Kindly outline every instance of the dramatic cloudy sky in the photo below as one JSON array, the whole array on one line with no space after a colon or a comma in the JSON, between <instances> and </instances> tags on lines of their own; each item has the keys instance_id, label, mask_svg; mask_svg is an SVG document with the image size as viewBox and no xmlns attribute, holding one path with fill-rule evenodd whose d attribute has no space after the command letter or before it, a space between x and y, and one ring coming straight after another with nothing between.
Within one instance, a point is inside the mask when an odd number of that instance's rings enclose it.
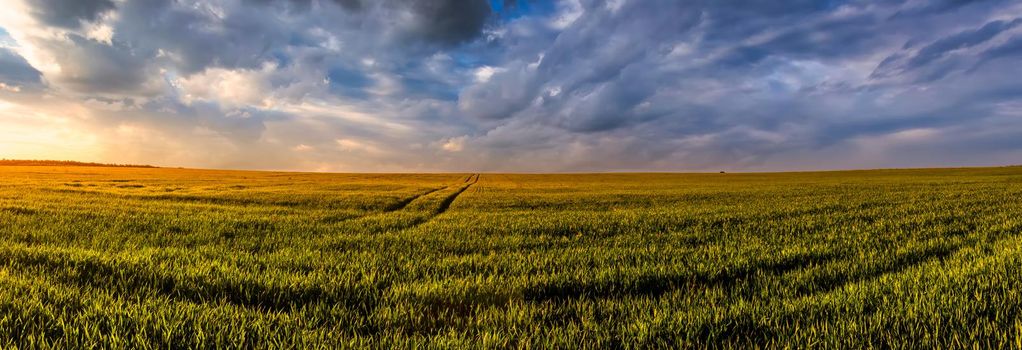
<instances>
[{"instance_id":1,"label":"dramatic cloudy sky","mask_svg":"<svg viewBox=\"0 0 1022 350\"><path fill-rule=\"evenodd\" d=\"M606 171L639 170L769 170L1022 164L1022 2L1015 0L784 0L560 0L0 0L0 157L61 159L199 167L333 171Z\"/></svg>"}]
</instances>

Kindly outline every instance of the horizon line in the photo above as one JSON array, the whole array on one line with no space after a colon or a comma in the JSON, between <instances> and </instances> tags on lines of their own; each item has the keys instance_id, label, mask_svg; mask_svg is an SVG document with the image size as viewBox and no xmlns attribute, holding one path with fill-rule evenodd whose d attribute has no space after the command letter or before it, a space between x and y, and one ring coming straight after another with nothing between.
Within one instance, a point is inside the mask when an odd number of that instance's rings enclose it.
<instances>
[{"instance_id":1,"label":"horizon line","mask_svg":"<svg viewBox=\"0 0 1022 350\"><path fill-rule=\"evenodd\" d=\"M592 171L550 171L546 172L536 171L414 171L328 171L292 170L198 167L168 166L145 164L110 163L69 160L14 159L0 158L0 166L11 167L19 166L26 167L79 167L112 168L164 169L220 171L255 172L317 174L456 174L499 174L522 175L587 175L610 174L775 174L877 171L920 170L956 170L1022 167L1022 164L982 165L942 166L931 166L842 168L806 170L802 169L780 170L704 170L679 170L675 171L663 170L614 170ZM27 164L8 164L22 162Z\"/></svg>"}]
</instances>

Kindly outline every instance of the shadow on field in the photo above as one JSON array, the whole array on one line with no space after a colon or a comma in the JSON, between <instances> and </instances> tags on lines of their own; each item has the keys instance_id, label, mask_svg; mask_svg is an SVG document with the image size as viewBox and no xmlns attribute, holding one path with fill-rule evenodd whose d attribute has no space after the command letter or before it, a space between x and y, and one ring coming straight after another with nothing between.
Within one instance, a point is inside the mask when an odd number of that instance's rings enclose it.
<instances>
[{"instance_id":1,"label":"shadow on field","mask_svg":"<svg viewBox=\"0 0 1022 350\"><path fill-rule=\"evenodd\" d=\"M227 279L198 274L169 274L154 267L146 266L133 262L102 259L96 256L83 256L57 251L38 251L27 249L0 249L0 265L16 270L41 270L47 276L57 282L82 287L91 287L110 291L114 294L127 296L160 295L175 300L203 303L215 303L223 302L266 312L289 311L311 304L343 305L352 310L369 313L374 307L384 285L376 289L365 286L355 287L351 286L315 284L299 284L283 285L267 284L241 278ZM182 268L173 271L187 270Z\"/></svg>"},{"instance_id":2,"label":"shadow on field","mask_svg":"<svg viewBox=\"0 0 1022 350\"><path fill-rule=\"evenodd\" d=\"M445 189L447 187L440 187L438 188L434 188L422 193L406 198L400 200L384 208L383 212L391 212L405 209L408 205L417 199L428 195L441 190Z\"/></svg>"},{"instance_id":3,"label":"shadow on field","mask_svg":"<svg viewBox=\"0 0 1022 350\"><path fill-rule=\"evenodd\" d=\"M809 252L787 256L771 261L767 261L710 272L695 271L676 274L625 276L618 276L608 279L584 281L574 280L558 280L525 288L519 296L527 302L567 302L587 298L619 298L633 296L643 296L656 297L678 290L733 286L762 274L778 275L812 266L821 265L840 258L839 254L828 252ZM403 321L404 331L421 335L434 335L450 329L457 329L460 323L470 323L473 316L479 310L495 307L501 307L516 297L507 295L484 293L454 299L444 296L418 296L415 301L418 316ZM768 329L750 320L731 320L744 323L731 324L726 327L708 328L704 331L738 334L767 334ZM541 322L564 324L581 321L571 308L560 308L556 307L543 314Z\"/></svg>"},{"instance_id":4,"label":"shadow on field","mask_svg":"<svg viewBox=\"0 0 1022 350\"><path fill-rule=\"evenodd\" d=\"M98 191L63 189L41 189L41 191L54 193L69 194L75 194L89 197L96 201L96 198L147 201L154 201L209 204L215 205L236 206L276 206L294 208L313 206L321 206L325 204L320 201L312 199L302 200L263 200L247 198L237 198L218 196L206 196L175 194L154 194L150 195L140 194L123 194Z\"/></svg>"},{"instance_id":5,"label":"shadow on field","mask_svg":"<svg viewBox=\"0 0 1022 350\"><path fill-rule=\"evenodd\" d=\"M38 214L38 210L22 207L4 207L0 209L0 213L6 213L14 215L24 215L28 216Z\"/></svg>"},{"instance_id":6,"label":"shadow on field","mask_svg":"<svg viewBox=\"0 0 1022 350\"><path fill-rule=\"evenodd\" d=\"M759 274L767 274L778 275L811 266L824 264L830 261L840 258L840 254L812 252L785 257L775 261L767 261L720 270L708 272L695 271L661 275L640 275L625 279L621 278L593 281L562 280L529 288L524 293L524 299L533 301L563 300L585 298L598 298L632 296L659 296L675 290L721 286L725 287L737 284Z\"/></svg>"},{"instance_id":7,"label":"shadow on field","mask_svg":"<svg viewBox=\"0 0 1022 350\"><path fill-rule=\"evenodd\" d=\"M908 269L934 261L939 261L945 259L965 247L962 243L955 245L930 247L922 250L903 253L889 259L883 259L860 270L850 271L846 269L836 270L832 273L815 276L806 284L795 286L795 296L807 296L824 294L838 290L848 285L880 278L885 275L899 273Z\"/></svg>"}]
</instances>

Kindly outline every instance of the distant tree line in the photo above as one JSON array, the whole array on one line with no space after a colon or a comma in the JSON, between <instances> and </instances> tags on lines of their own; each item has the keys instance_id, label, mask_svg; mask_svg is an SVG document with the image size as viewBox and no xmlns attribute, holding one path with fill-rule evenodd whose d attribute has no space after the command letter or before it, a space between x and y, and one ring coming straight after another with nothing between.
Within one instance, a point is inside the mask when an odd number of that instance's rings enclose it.
<instances>
[{"instance_id":1,"label":"distant tree line","mask_svg":"<svg viewBox=\"0 0 1022 350\"><path fill-rule=\"evenodd\" d=\"M89 162L85 162L62 160L24 160L4 159L0 159L0 166L77 166L100 167L120 167L143 168L156 168L155 166L149 165L121 164L112 164Z\"/></svg>"}]
</instances>

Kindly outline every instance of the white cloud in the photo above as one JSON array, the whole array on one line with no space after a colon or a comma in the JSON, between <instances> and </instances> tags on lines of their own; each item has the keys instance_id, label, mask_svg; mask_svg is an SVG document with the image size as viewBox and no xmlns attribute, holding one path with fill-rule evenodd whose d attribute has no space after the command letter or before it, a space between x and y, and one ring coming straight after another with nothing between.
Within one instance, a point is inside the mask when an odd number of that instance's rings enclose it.
<instances>
[{"instance_id":1,"label":"white cloud","mask_svg":"<svg viewBox=\"0 0 1022 350\"><path fill-rule=\"evenodd\" d=\"M382 153L381 149L365 141L361 141L352 139L336 139L335 141L339 149L346 152L361 152L373 154L377 154Z\"/></svg>"},{"instance_id":2,"label":"white cloud","mask_svg":"<svg viewBox=\"0 0 1022 350\"><path fill-rule=\"evenodd\" d=\"M468 137L466 136L455 137L446 139L443 143L441 147L444 150L450 152L459 152L463 151Z\"/></svg>"},{"instance_id":3,"label":"white cloud","mask_svg":"<svg viewBox=\"0 0 1022 350\"><path fill-rule=\"evenodd\" d=\"M214 101L226 106L255 106L265 108L274 108L273 90L268 81L277 68L272 64L264 64L260 70L235 70L220 68L211 68L199 74L176 79L175 85L179 87L184 101L189 102L197 100Z\"/></svg>"},{"instance_id":4,"label":"white cloud","mask_svg":"<svg viewBox=\"0 0 1022 350\"><path fill-rule=\"evenodd\" d=\"M474 74L476 83L484 83L490 80L491 77L496 73L503 71L503 69L498 67L483 66L476 69Z\"/></svg>"},{"instance_id":5,"label":"white cloud","mask_svg":"<svg viewBox=\"0 0 1022 350\"><path fill-rule=\"evenodd\" d=\"M585 10L579 0L571 0L560 3L560 12L550 23L550 27L561 30L570 26L584 14Z\"/></svg>"}]
</instances>

